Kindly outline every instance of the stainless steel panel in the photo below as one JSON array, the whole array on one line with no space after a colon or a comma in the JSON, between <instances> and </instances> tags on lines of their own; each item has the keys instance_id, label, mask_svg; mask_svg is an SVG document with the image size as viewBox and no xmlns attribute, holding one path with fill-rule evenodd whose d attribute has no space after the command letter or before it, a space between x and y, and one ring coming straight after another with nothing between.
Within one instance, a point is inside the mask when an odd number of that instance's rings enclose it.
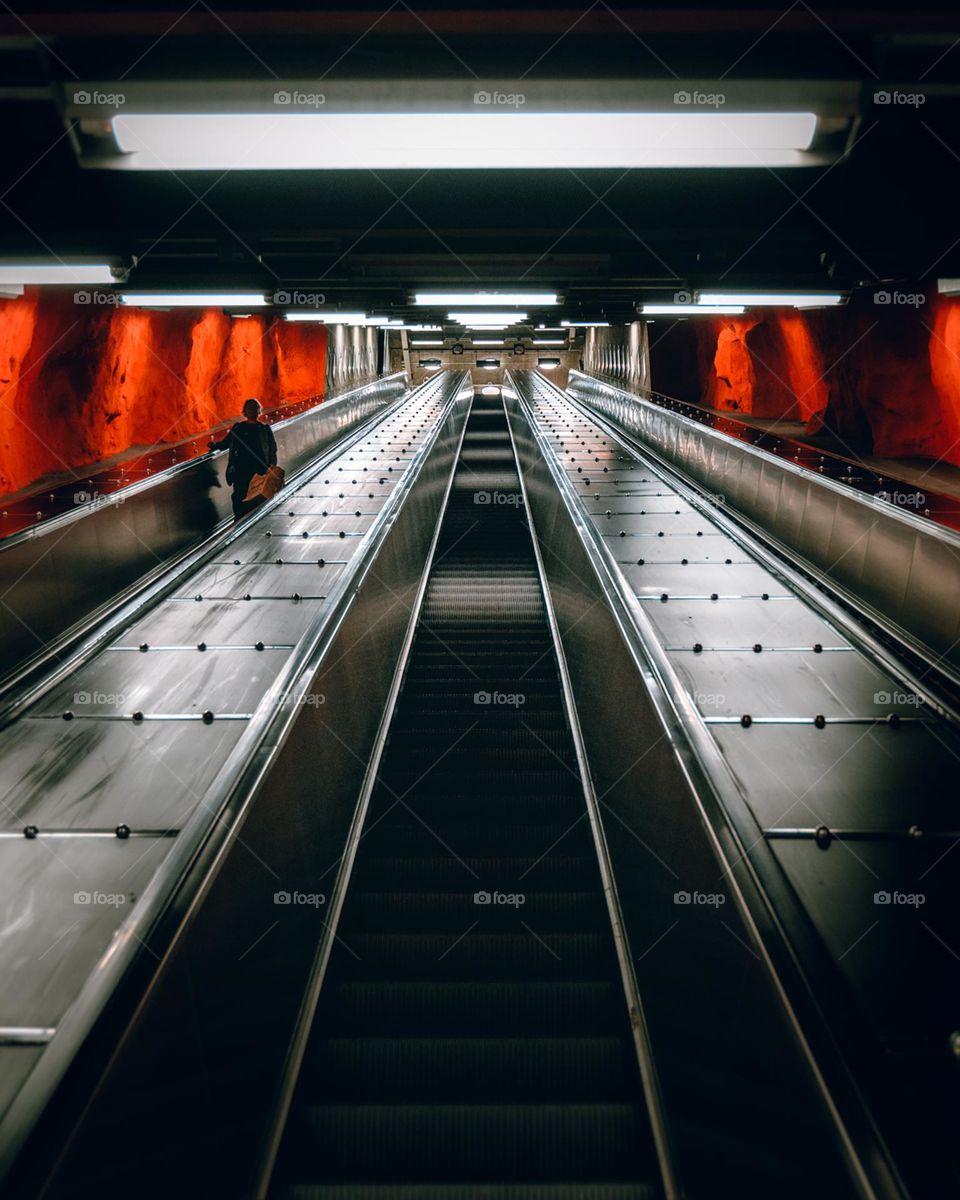
<instances>
[{"instance_id":1,"label":"stainless steel panel","mask_svg":"<svg viewBox=\"0 0 960 1200\"><path fill-rule=\"evenodd\" d=\"M2 1116L35 1065L42 1051L42 1046L14 1046L0 1045L0 1118Z\"/></svg>"},{"instance_id":2,"label":"stainless steel panel","mask_svg":"<svg viewBox=\"0 0 960 1200\"><path fill-rule=\"evenodd\" d=\"M801 601L792 598L766 601L750 599L712 601L708 599L698 600L670 599L667 603L655 602L645 607L665 646L688 646L697 641L709 648L747 648L759 643L767 652L778 647L813 647L816 643L828 647L848 645L847 641Z\"/></svg>"},{"instance_id":3,"label":"stainless steel panel","mask_svg":"<svg viewBox=\"0 0 960 1200\"><path fill-rule=\"evenodd\" d=\"M712 531L710 535L702 537L674 535L668 538L619 539L615 534L605 538L611 552L619 561L636 563L642 557L645 563L681 563L682 558L687 558L690 564L701 563L724 565L728 559L733 563L749 561L739 545L728 537Z\"/></svg>"},{"instance_id":4,"label":"stainless steel panel","mask_svg":"<svg viewBox=\"0 0 960 1200\"><path fill-rule=\"evenodd\" d=\"M822 572L841 595L864 607L875 620L937 664L955 682L960 681L960 643L958 637L960 602L960 535L780 459L648 401L576 371L570 371L570 395L618 423L629 434L642 440L696 483L725 496L726 505L798 559L801 565L815 574ZM720 445L724 450L725 462L712 453Z\"/></svg>"},{"instance_id":5,"label":"stainless steel panel","mask_svg":"<svg viewBox=\"0 0 960 1200\"><path fill-rule=\"evenodd\" d=\"M883 719L891 712L912 718L922 715L915 694L900 690L893 679L852 650L816 653L811 650L755 653L751 651L705 652L695 654L689 650L671 654L671 661L704 716L804 717L812 721L816 715Z\"/></svg>"},{"instance_id":6,"label":"stainless steel panel","mask_svg":"<svg viewBox=\"0 0 960 1200\"><path fill-rule=\"evenodd\" d=\"M196 726L188 749L183 738L183 725L176 722L68 722L46 720L19 722L3 732L0 747L7 784L0 810L0 830L21 831L30 823L44 829L114 829L122 822L134 830L180 828L199 804L243 732L245 722L222 722Z\"/></svg>"},{"instance_id":7,"label":"stainless steel panel","mask_svg":"<svg viewBox=\"0 0 960 1200\"><path fill-rule=\"evenodd\" d=\"M710 731L755 814L759 828L825 825L830 828L905 832L915 825L922 830L957 829L955 785L957 762L952 746L945 744L939 731L922 724L905 724L896 730L886 726L828 725L821 730L811 726L713 726Z\"/></svg>"},{"instance_id":8,"label":"stainless steel panel","mask_svg":"<svg viewBox=\"0 0 960 1200\"><path fill-rule=\"evenodd\" d=\"M622 564L623 574L636 594L658 596L665 593L669 595L712 594L751 596L759 597L765 593L771 596L784 595L784 585L774 576L754 563L741 562L728 565L720 564L691 563L683 564L678 561L663 563L649 561L642 566L631 563Z\"/></svg>"},{"instance_id":9,"label":"stainless steel panel","mask_svg":"<svg viewBox=\"0 0 960 1200\"><path fill-rule=\"evenodd\" d=\"M114 942L123 937L123 926L145 885L170 851L170 839L82 839L42 837L35 839L0 839L0 909L5 915L0 950L4 966L4 987L0 997L0 1025L55 1026L85 981Z\"/></svg>"},{"instance_id":10,"label":"stainless steel panel","mask_svg":"<svg viewBox=\"0 0 960 1200\"><path fill-rule=\"evenodd\" d=\"M324 567L318 566L318 560L292 561L284 558L280 563L272 559L254 563L233 562L213 564L203 569L190 581L192 593L180 592L174 593L170 600L195 602L194 596L201 593L207 602L221 599L242 600L247 594L258 599L268 597L273 598L292 599L297 595L305 599L318 599L328 594L342 571L342 566L325 562Z\"/></svg>"},{"instance_id":11,"label":"stainless steel panel","mask_svg":"<svg viewBox=\"0 0 960 1200\"><path fill-rule=\"evenodd\" d=\"M299 639L315 613L314 604L278 599L259 599L247 602L170 600L163 602L131 627L116 644L131 647L145 643L151 646L195 646L202 641L209 644L253 646L261 641L266 645L292 645Z\"/></svg>"},{"instance_id":12,"label":"stainless steel panel","mask_svg":"<svg viewBox=\"0 0 960 1200\"><path fill-rule=\"evenodd\" d=\"M272 647L258 653L251 643L239 650L211 645L205 650L193 649L103 654L78 670L69 681L52 688L31 711L28 720L37 720L51 714L60 721L62 712L70 711L78 721L131 714L138 711L149 719L158 714L198 716L209 710L217 715L252 713L291 651Z\"/></svg>"},{"instance_id":13,"label":"stainless steel panel","mask_svg":"<svg viewBox=\"0 0 960 1200\"><path fill-rule=\"evenodd\" d=\"M956 997L960 989L960 943L956 929L955 891L947 885L950 871L935 866L945 847L931 842L833 844L824 852L811 841L779 840L773 843L774 852L801 898L880 1040L893 1049L947 1055L956 1025ZM890 972L890 961L897 963L897 973Z\"/></svg>"}]
</instances>

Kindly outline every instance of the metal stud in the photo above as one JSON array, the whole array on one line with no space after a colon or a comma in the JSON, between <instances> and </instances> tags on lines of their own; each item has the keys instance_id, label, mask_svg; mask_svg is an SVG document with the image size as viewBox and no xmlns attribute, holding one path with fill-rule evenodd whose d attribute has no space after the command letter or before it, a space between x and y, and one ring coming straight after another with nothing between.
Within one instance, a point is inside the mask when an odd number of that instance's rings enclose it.
<instances>
[{"instance_id":1,"label":"metal stud","mask_svg":"<svg viewBox=\"0 0 960 1200\"><path fill-rule=\"evenodd\" d=\"M26 839L33 840L37 838L39 831L37 826L33 824L30 824L24 827L24 835Z\"/></svg>"},{"instance_id":2,"label":"metal stud","mask_svg":"<svg viewBox=\"0 0 960 1200\"><path fill-rule=\"evenodd\" d=\"M826 717L822 714L817 714L814 718L814 724L816 728L821 729L825 728L826 724Z\"/></svg>"},{"instance_id":3,"label":"metal stud","mask_svg":"<svg viewBox=\"0 0 960 1200\"><path fill-rule=\"evenodd\" d=\"M829 845L832 839L832 835L828 827L824 825L820 825L815 831L814 837L817 846L825 850Z\"/></svg>"},{"instance_id":4,"label":"metal stud","mask_svg":"<svg viewBox=\"0 0 960 1200\"><path fill-rule=\"evenodd\" d=\"M750 714L743 714L740 719L741 726L745 728L749 728L752 724L752 718Z\"/></svg>"},{"instance_id":5,"label":"metal stud","mask_svg":"<svg viewBox=\"0 0 960 1200\"><path fill-rule=\"evenodd\" d=\"M131 831L129 826L125 823L121 823L116 826L115 832L118 839L124 840L129 838Z\"/></svg>"},{"instance_id":6,"label":"metal stud","mask_svg":"<svg viewBox=\"0 0 960 1200\"><path fill-rule=\"evenodd\" d=\"M205 710L202 715L202 719L204 724L211 724L215 718L214 713L210 710Z\"/></svg>"}]
</instances>

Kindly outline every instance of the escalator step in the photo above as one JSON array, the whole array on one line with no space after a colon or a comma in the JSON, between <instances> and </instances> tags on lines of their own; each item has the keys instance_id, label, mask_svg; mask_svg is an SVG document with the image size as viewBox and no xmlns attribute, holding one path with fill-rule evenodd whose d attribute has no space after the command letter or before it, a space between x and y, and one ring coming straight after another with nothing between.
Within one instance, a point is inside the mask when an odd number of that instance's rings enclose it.
<instances>
[{"instance_id":1,"label":"escalator step","mask_svg":"<svg viewBox=\"0 0 960 1200\"><path fill-rule=\"evenodd\" d=\"M519 1102L548 1101L566 1098L579 1102L631 1100L634 1087L630 1047L623 1039L612 1037L499 1038L397 1037L353 1038L329 1038L316 1044L308 1063L317 1085L313 1100L356 1102L375 1095L380 1102L495 1102L506 1096Z\"/></svg>"},{"instance_id":2,"label":"escalator step","mask_svg":"<svg viewBox=\"0 0 960 1200\"><path fill-rule=\"evenodd\" d=\"M282 1146L272 1196L295 1200L653 1200L655 1164L623 989L574 748L566 718L553 644L502 401L477 398L471 411L407 668L368 812ZM505 497L508 503L479 502L478 491Z\"/></svg>"},{"instance_id":3,"label":"escalator step","mask_svg":"<svg viewBox=\"0 0 960 1200\"><path fill-rule=\"evenodd\" d=\"M637 1106L626 1104L373 1104L306 1105L296 1151L302 1177L322 1173L329 1177L368 1180L439 1180L463 1177L494 1182L505 1177L535 1181L553 1174L565 1179L626 1178L647 1173L650 1165L639 1153L642 1114Z\"/></svg>"},{"instance_id":4,"label":"escalator step","mask_svg":"<svg viewBox=\"0 0 960 1200\"><path fill-rule=\"evenodd\" d=\"M570 1183L432 1184L425 1183L403 1184L303 1184L292 1187L287 1193L287 1200L655 1200L656 1193L652 1184L644 1183L584 1182Z\"/></svg>"},{"instance_id":5,"label":"escalator step","mask_svg":"<svg viewBox=\"0 0 960 1200\"><path fill-rule=\"evenodd\" d=\"M395 854L383 857L366 854L359 857L353 876L353 886L363 888L375 885L400 887L411 890L461 885L472 876L478 887L517 891L521 890L554 889L561 883L578 889L595 884L597 864L589 856L555 855L538 859L534 857L479 857L460 859L453 857L400 857Z\"/></svg>"},{"instance_id":6,"label":"escalator step","mask_svg":"<svg viewBox=\"0 0 960 1200\"><path fill-rule=\"evenodd\" d=\"M501 899L487 889L466 886L472 882L467 875L459 892L412 892L354 891L343 914L342 923L345 931L375 930L396 932L407 931L425 933L450 932L459 933L477 919L485 932L500 929L519 931L521 917L541 934L550 931L582 932L597 928L604 918L603 897L596 892L516 892L498 893Z\"/></svg>"},{"instance_id":7,"label":"escalator step","mask_svg":"<svg viewBox=\"0 0 960 1200\"><path fill-rule=\"evenodd\" d=\"M592 981L566 981L494 982L476 979L466 983L429 980L343 981L332 987L327 995L327 1027L349 1034L413 1035L417 1034L528 1035L601 1035L622 1024L623 999L619 984L610 980Z\"/></svg>"},{"instance_id":8,"label":"escalator step","mask_svg":"<svg viewBox=\"0 0 960 1200\"><path fill-rule=\"evenodd\" d=\"M375 978L386 972L394 975L401 972L410 978L459 979L474 977L517 980L529 978L580 978L609 971L613 952L609 939L599 934L558 934L490 935L465 932L461 935L355 934L341 941L354 958L348 957L345 967L353 977Z\"/></svg>"}]
</instances>

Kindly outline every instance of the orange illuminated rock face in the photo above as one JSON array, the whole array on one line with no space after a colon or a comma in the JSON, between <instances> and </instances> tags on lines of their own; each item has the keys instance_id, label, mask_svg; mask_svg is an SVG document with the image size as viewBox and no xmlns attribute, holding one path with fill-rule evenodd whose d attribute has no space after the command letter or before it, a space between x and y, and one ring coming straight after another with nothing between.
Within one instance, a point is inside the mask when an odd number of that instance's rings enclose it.
<instances>
[{"instance_id":1,"label":"orange illuminated rock face","mask_svg":"<svg viewBox=\"0 0 960 1200\"><path fill-rule=\"evenodd\" d=\"M76 469L121 454L132 448L174 443L202 434L238 416L244 399L256 395L267 409L323 398L328 334L323 325L288 323L271 316L227 317L219 309L158 311L75 303L73 291L32 289L17 299L0 300L0 494L16 492L47 475Z\"/></svg>"},{"instance_id":2,"label":"orange illuminated rock face","mask_svg":"<svg viewBox=\"0 0 960 1200\"><path fill-rule=\"evenodd\" d=\"M960 301L927 293L919 303L878 305L870 295L842 307L804 312L790 309L755 310L741 317L697 318L678 337L670 333L652 341L652 387L667 390L671 381L683 382L683 398L723 411L752 416L805 422L810 433L829 432L848 442L851 449L887 457L926 457L960 465Z\"/></svg>"}]
</instances>

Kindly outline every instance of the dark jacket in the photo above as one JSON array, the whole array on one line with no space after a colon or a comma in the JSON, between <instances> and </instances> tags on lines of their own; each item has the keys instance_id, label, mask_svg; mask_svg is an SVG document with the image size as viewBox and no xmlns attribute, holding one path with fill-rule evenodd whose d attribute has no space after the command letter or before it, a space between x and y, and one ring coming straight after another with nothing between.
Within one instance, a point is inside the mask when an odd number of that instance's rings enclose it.
<instances>
[{"instance_id":1,"label":"dark jacket","mask_svg":"<svg viewBox=\"0 0 960 1200\"><path fill-rule=\"evenodd\" d=\"M277 463L277 445L272 429L262 422L241 421L234 424L225 437L213 445L214 450L229 447L229 454L226 472L226 483L246 489L254 475L265 473L268 468Z\"/></svg>"}]
</instances>

